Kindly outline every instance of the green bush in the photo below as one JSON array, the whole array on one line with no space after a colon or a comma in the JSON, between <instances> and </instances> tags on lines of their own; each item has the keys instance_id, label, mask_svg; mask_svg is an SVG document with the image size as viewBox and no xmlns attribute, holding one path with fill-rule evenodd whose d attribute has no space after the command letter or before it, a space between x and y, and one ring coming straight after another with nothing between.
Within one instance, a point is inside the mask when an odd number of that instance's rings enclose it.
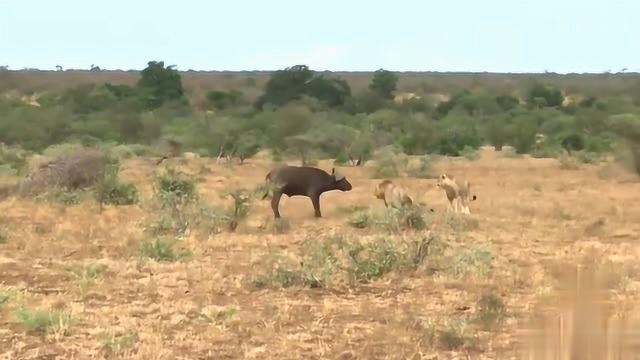
<instances>
[{"instance_id":1,"label":"green bush","mask_svg":"<svg viewBox=\"0 0 640 360\"><path fill-rule=\"evenodd\" d=\"M95 191L96 200L101 204L114 205L129 205L136 204L139 200L138 191L135 185L131 183L123 183L118 179L119 169L119 163L115 162L106 166L102 175L98 182Z\"/></svg>"},{"instance_id":2,"label":"green bush","mask_svg":"<svg viewBox=\"0 0 640 360\"><path fill-rule=\"evenodd\" d=\"M513 120L513 137L510 143L514 148L517 154L523 154L530 153L536 142L536 136L538 128L536 121L531 115L518 115Z\"/></svg>"},{"instance_id":3,"label":"green bush","mask_svg":"<svg viewBox=\"0 0 640 360\"><path fill-rule=\"evenodd\" d=\"M479 148L483 140L478 130L478 128L474 119L463 113L452 111L443 119L439 121L435 127L436 136L433 142L430 146L429 152L443 155L460 156L462 151L465 147L469 147L473 149Z\"/></svg>"},{"instance_id":4,"label":"green bush","mask_svg":"<svg viewBox=\"0 0 640 360\"><path fill-rule=\"evenodd\" d=\"M417 166L411 166L411 162L407 168L407 175L415 178L432 179L436 178L438 174L433 165L433 160L431 156L427 155L423 155L418 158L418 162Z\"/></svg>"},{"instance_id":5,"label":"green bush","mask_svg":"<svg viewBox=\"0 0 640 360\"><path fill-rule=\"evenodd\" d=\"M378 179L399 177L401 173L405 170L408 163L408 157L404 154L400 153L400 149L393 146L388 146L380 149L374 156L377 165L374 168L372 177Z\"/></svg>"}]
</instances>

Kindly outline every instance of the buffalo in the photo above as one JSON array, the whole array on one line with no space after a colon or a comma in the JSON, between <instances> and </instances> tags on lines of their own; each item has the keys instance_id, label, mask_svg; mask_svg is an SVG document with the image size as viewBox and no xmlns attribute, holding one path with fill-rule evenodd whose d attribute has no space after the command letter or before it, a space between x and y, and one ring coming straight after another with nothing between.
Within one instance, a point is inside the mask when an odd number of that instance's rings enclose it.
<instances>
[{"instance_id":1,"label":"buffalo","mask_svg":"<svg viewBox=\"0 0 640 360\"><path fill-rule=\"evenodd\" d=\"M272 170L265 176L265 183L273 185L273 196L271 202L271 206L276 219L281 217L278 209L280 200L283 194L289 197L296 196L305 196L311 199L315 212L315 218L321 218L322 216L320 209L320 195L325 192L335 190L339 190L344 192L352 190L352 186L345 176L336 172L334 167L331 174L323 170L318 168L306 166L297 166L283 165ZM268 189L262 199L266 199L269 194Z\"/></svg>"}]
</instances>

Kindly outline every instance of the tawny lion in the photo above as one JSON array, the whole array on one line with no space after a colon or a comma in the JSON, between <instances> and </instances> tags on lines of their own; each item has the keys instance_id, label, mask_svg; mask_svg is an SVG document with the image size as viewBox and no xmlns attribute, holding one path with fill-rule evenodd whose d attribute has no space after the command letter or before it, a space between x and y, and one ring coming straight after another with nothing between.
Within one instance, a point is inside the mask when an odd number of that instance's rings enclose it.
<instances>
[{"instance_id":1,"label":"tawny lion","mask_svg":"<svg viewBox=\"0 0 640 360\"><path fill-rule=\"evenodd\" d=\"M375 197L384 201L386 207L392 207L398 209L415 205L413 200L404 187L394 183L390 180L384 180L376 185L374 192ZM419 203L418 206L425 206L425 203ZM432 212L435 210L431 209L429 210Z\"/></svg>"},{"instance_id":2,"label":"tawny lion","mask_svg":"<svg viewBox=\"0 0 640 360\"><path fill-rule=\"evenodd\" d=\"M449 210L453 209L454 213L470 214L469 206L469 202L477 199L476 195L471 196L471 183L467 180L459 180L448 174L443 173L438 177L437 187L440 189L444 189L447 197L450 203L448 209ZM469 200L470 196L472 200Z\"/></svg>"}]
</instances>

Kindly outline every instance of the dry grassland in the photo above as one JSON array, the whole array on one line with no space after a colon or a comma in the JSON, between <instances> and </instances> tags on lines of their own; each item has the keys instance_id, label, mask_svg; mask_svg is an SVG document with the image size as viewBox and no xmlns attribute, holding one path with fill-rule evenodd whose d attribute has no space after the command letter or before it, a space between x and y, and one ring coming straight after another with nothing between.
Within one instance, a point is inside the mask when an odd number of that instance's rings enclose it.
<instances>
[{"instance_id":1,"label":"dry grassland","mask_svg":"<svg viewBox=\"0 0 640 360\"><path fill-rule=\"evenodd\" d=\"M101 215L90 198L76 205L9 199L0 205L0 359L81 359L104 358L148 359L614 359L635 359L640 348L630 349L640 334L636 303L640 296L640 205L640 183L623 180L613 165L583 165L577 170L562 170L556 159L507 158L486 148L478 161L445 158L435 163L437 170L468 177L479 199L471 204L472 215L466 220L444 216L446 196L435 188L435 179L395 178L436 211L429 216L430 230L390 233L378 228L356 229L347 224L354 205L379 211L385 206L373 197L374 183L369 168L341 168L355 187L349 193L324 193L321 203L324 219L314 220L310 199L283 197L280 209L290 226L288 233L276 234L267 227L272 216L268 201L256 200L246 221L234 233L224 232L208 236L195 232L185 234L178 247L190 250L190 256L174 262L141 261L138 250L153 213L146 208L155 170L154 159L136 158L125 161L121 176L136 183L141 192L141 205L106 208ZM259 287L256 279L278 273L272 265L279 256L299 264L305 246L340 237L344 243L364 241L377 235L398 243L424 237L436 239L422 264L415 269L398 268L370 281L350 281L340 270L333 273L320 289L302 285ZM265 160L248 161L246 165L230 167L205 158L189 160L171 159L175 167L196 177L200 194L210 205L230 202L218 195L228 187L252 187L261 184L271 164ZM38 332L36 310L67 314ZM323 160L318 166L330 171L332 163ZM434 251L436 242L446 250ZM531 334L545 334L537 340Z\"/></svg>"}]
</instances>

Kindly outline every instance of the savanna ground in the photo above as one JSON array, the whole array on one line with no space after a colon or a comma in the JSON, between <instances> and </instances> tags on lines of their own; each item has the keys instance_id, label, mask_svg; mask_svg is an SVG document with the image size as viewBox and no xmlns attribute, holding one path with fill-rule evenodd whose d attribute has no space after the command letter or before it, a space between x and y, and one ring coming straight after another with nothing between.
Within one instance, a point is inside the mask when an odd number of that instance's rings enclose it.
<instances>
[{"instance_id":1,"label":"savanna ground","mask_svg":"<svg viewBox=\"0 0 640 360\"><path fill-rule=\"evenodd\" d=\"M638 267L640 224L640 185L613 164L581 164L578 169L568 169L555 159L514 158L483 147L479 160L443 157L434 164L435 170L470 178L477 200L471 204L471 217L445 216L446 196L435 188L435 178L394 178L436 211L426 216L429 229L413 230L373 224L349 225L364 211L383 212L383 202L374 198L371 167L340 167L355 188L349 193L327 192L320 199L324 218L316 221L309 198L283 198L280 208L290 227L281 234L274 230L269 201L254 200L247 217L233 233L188 231L174 244L175 254L165 248L155 250L161 262L145 256L140 244L150 237L145 230L158 216L148 209L155 175L168 165L194 176L205 204L230 206L230 198L223 195L224 189L259 186L273 163L256 157L240 167L218 164L212 158L172 159L156 168L155 159L138 157L124 161L120 177L135 183L140 190L141 204L105 208L101 214L91 198L72 205L11 198L0 204L0 357L8 359L78 359L101 358L160 359L350 359L523 358L529 341L520 337L534 315L550 310L548 325L532 324L555 341L571 347L569 339L598 359L610 358L624 338L614 331L640 331L638 322L617 326L608 317L632 319L640 292ZM591 301L601 295L588 286L591 278L579 269L597 269L608 299L605 305ZM361 244L366 250L349 261L344 249L355 252L356 244ZM579 278L579 301L572 301L571 293ZM333 163L321 160L319 167L330 171ZM548 349L557 358L564 358L559 349ZM424 253L410 246L424 244ZM553 357L539 354L540 360Z\"/></svg>"}]
</instances>

